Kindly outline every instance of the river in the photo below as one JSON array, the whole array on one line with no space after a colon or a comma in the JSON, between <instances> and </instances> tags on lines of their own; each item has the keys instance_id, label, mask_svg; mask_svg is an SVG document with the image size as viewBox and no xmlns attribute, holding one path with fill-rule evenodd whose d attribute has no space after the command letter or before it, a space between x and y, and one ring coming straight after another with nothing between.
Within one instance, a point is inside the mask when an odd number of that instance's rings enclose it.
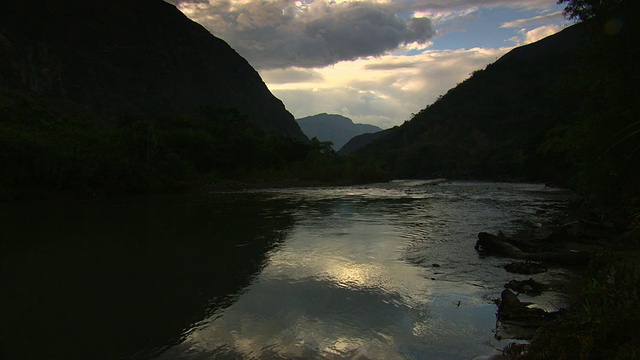
<instances>
[{"instance_id":1,"label":"river","mask_svg":"<svg viewBox=\"0 0 640 360\"><path fill-rule=\"evenodd\" d=\"M425 181L412 180L353 187L277 189L199 194L172 194L109 199L10 202L0 204L0 273L2 285L0 355L4 359L313 359L317 358L398 359L477 359L495 353L510 341L494 338L496 306L492 303L508 280L529 278L507 273L502 267L509 259L479 256L473 249L478 231L511 233L555 219L563 211L568 193L536 184L449 182L433 185ZM551 290L534 301L548 311L565 304L561 286L573 276L569 270L553 267L535 279L552 285Z\"/></svg>"}]
</instances>

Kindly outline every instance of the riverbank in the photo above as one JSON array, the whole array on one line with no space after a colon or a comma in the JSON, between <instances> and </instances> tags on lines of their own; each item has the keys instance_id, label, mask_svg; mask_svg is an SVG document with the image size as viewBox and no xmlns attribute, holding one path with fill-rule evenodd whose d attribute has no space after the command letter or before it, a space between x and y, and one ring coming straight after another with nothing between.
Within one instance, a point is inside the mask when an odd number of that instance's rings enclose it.
<instances>
[{"instance_id":1,"label":"riverbank","mask_svg":"<svg viewBox=\"0 0 640 360\"><path fill-rule=\"evenodd\" d=\"M558 359L640 359L640 311L638 307L640 300L637 285L640 281L640 219L638 215L621 217L619 212L612 212L619 214L614 217L610 215L592 218L587 222L593 227L598 227L598 237L581 237L593 247L591 260L586 268L584 276L571 296L570 306L558 312L555 318L540 324L529 344L512 343L503 349L503 353L506 358L519 360ZM580 215L584 216L588 212L581 208Z\"/></svg>"}]
</instances>

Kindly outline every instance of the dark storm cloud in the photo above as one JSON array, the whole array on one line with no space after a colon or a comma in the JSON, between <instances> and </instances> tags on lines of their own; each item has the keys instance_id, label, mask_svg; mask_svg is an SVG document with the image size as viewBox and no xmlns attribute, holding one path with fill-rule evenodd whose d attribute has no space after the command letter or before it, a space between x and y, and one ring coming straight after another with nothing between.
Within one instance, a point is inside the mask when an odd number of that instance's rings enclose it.
<instances>
[{"instance_id":1,"label":"dark storm cloud","mask_svg":"<svg viewBox=\"0 0 640 360\"><path fill-rule=\"evenodd\" d=\"M182 2L181 8L191 17L205 26L215 35L225 40L257 68L313 67L324 66L347 60L353 60L361 57L381 55L404 44L427 42L435 33L433 25L428 18L402 18L397 15L398 8L391 5L366 2L332 3L317 1L296 2L288 0L262 1L239 3L232 3L228 1L213 1L206 7L189 0L189 3Z\"/></svg>"},{"instance_id":2,"label":"dark storm cloud","mask_svg":"<svg viewBox=\"0 0 640 360\"><path fill-rule=\"evenodd\" d=\"M391 9L367 3L351 3L346 5L339 11L330 16L317 19L306 24L304 31L304 37L313 43L313 48L318 50L313 55L317 61L324 62L318 65L326 65L342 60L351 60L362 56L379 55L396 48L402 44L427 41L435 32L430 21L424 18L406 20L399 18ZM322 57L315 56L322 54Z\"/></svg>"}]
</instances>

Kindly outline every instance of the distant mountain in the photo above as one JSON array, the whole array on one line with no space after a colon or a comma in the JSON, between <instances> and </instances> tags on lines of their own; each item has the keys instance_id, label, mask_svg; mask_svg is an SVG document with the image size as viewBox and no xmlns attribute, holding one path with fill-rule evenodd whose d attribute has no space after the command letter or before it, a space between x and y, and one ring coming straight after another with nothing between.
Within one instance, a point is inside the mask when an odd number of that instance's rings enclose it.
<instances>
[{"instance_id":1,"label":"distant mountain","mask_svg":"<svg viewBox=\"0 0 640 360\"><path fill-rule=\"evenodd\" d=\"M340 150L345 143L355 136L367 133L373 133L383 130L377 126L366 124L354 124L352 120L344 116L333 114L324 113L297 119L297 121L303 131L310 139L314 137L321 141L331 141L335 150Z\"/></svg>"},{"instance_id":2,"label":"distant mountain","mask_svg":"<svg viewBox=\"0 0 640 360\"><path fill-rule=\"evenodd\" d=\"M247 116L247 120L269 134L290 136L301 140L306 139L293 117L285 108L282 102L272 95L256 71L224 41L214 36L201 26L190 20L174 6L159 0L105 0L99 1L69 0L61 2L52 0L22 0L4 3L0 12L0 105L11 104L26 98L38 101L54 111L76 112L98 116L108 124L119 118L135 116L151 117L172 116L202 117L203 109L234 108Z\"/></svg>"},{"instance_id":3,"label":"distant mountain","mask_svg":"<svg viewBox=\"0 0 640 360\"><path fill-rule=\"evenodd\" d=\"M576 24L537 42L514 49L483 70L476 71L470 78L449 91L433 104L428 106L402 125L384 132L378 139L365 135L354 139L344 147L356 155L364 162L373 163L392 177L436 177L540 180L574 184L583 181L597 183L595 179L577 180L583 176L598 177L597 181L609 181L611 174L622 174L622 169L627 169L626 175L617 177L618 183L628 181L640 166L640 154L636 151L639 134L637 120L640 91L637 85L640 80L639 22L626 15L635 12L629 11L610 21L592 20ZM610 28L614 23L620 28Z\"/></svg>"},{"instance_id":4,"label":"distant mountain","mask_svg":"<svg viewBox=\"0 0 640 360\"><path fill-rule=\"evenodd\" d=\"M342 146L339 151L339 154L343 155L347 155L355 151L368 145L374 141L378 139L382 138L395 129L396 128L384 130L378 132L372 133L365 133L355 136Z\"/></svg>"}]
</instances>

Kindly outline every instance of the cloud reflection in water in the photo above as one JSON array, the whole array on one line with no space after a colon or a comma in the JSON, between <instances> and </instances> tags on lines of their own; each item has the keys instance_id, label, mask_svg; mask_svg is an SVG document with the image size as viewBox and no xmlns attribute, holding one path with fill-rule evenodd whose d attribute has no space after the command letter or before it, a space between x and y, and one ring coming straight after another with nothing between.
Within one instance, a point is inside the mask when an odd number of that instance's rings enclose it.
<instances>
[{"instance_id":1,"label":"cloud reflection in water","mask_svg":"<svg viewBox=\"0 0 640 360\"><path fill-rule=\"evenodd\" d=\"M285 198L295 205L293 215L296 221L283 244L269 254L266 267L234 304L215 313L189 334L184 342L166 351L160 359L252 358L470 359L477 355L492 353L494 347L491 329L495 322L495 307L491 301L509 275L499 267L500 259L478 257L473 248L474 237L480 226L503 227L520 218L530 218L538 199L547 195L530 191L540 191L540 186L503 185L466 183L437 186L406 185L401 183L367 187L291 190L276 190L272 195L276 198ZM438 261L442 266L431 266Z\"/></svg>"}]
</instances>

